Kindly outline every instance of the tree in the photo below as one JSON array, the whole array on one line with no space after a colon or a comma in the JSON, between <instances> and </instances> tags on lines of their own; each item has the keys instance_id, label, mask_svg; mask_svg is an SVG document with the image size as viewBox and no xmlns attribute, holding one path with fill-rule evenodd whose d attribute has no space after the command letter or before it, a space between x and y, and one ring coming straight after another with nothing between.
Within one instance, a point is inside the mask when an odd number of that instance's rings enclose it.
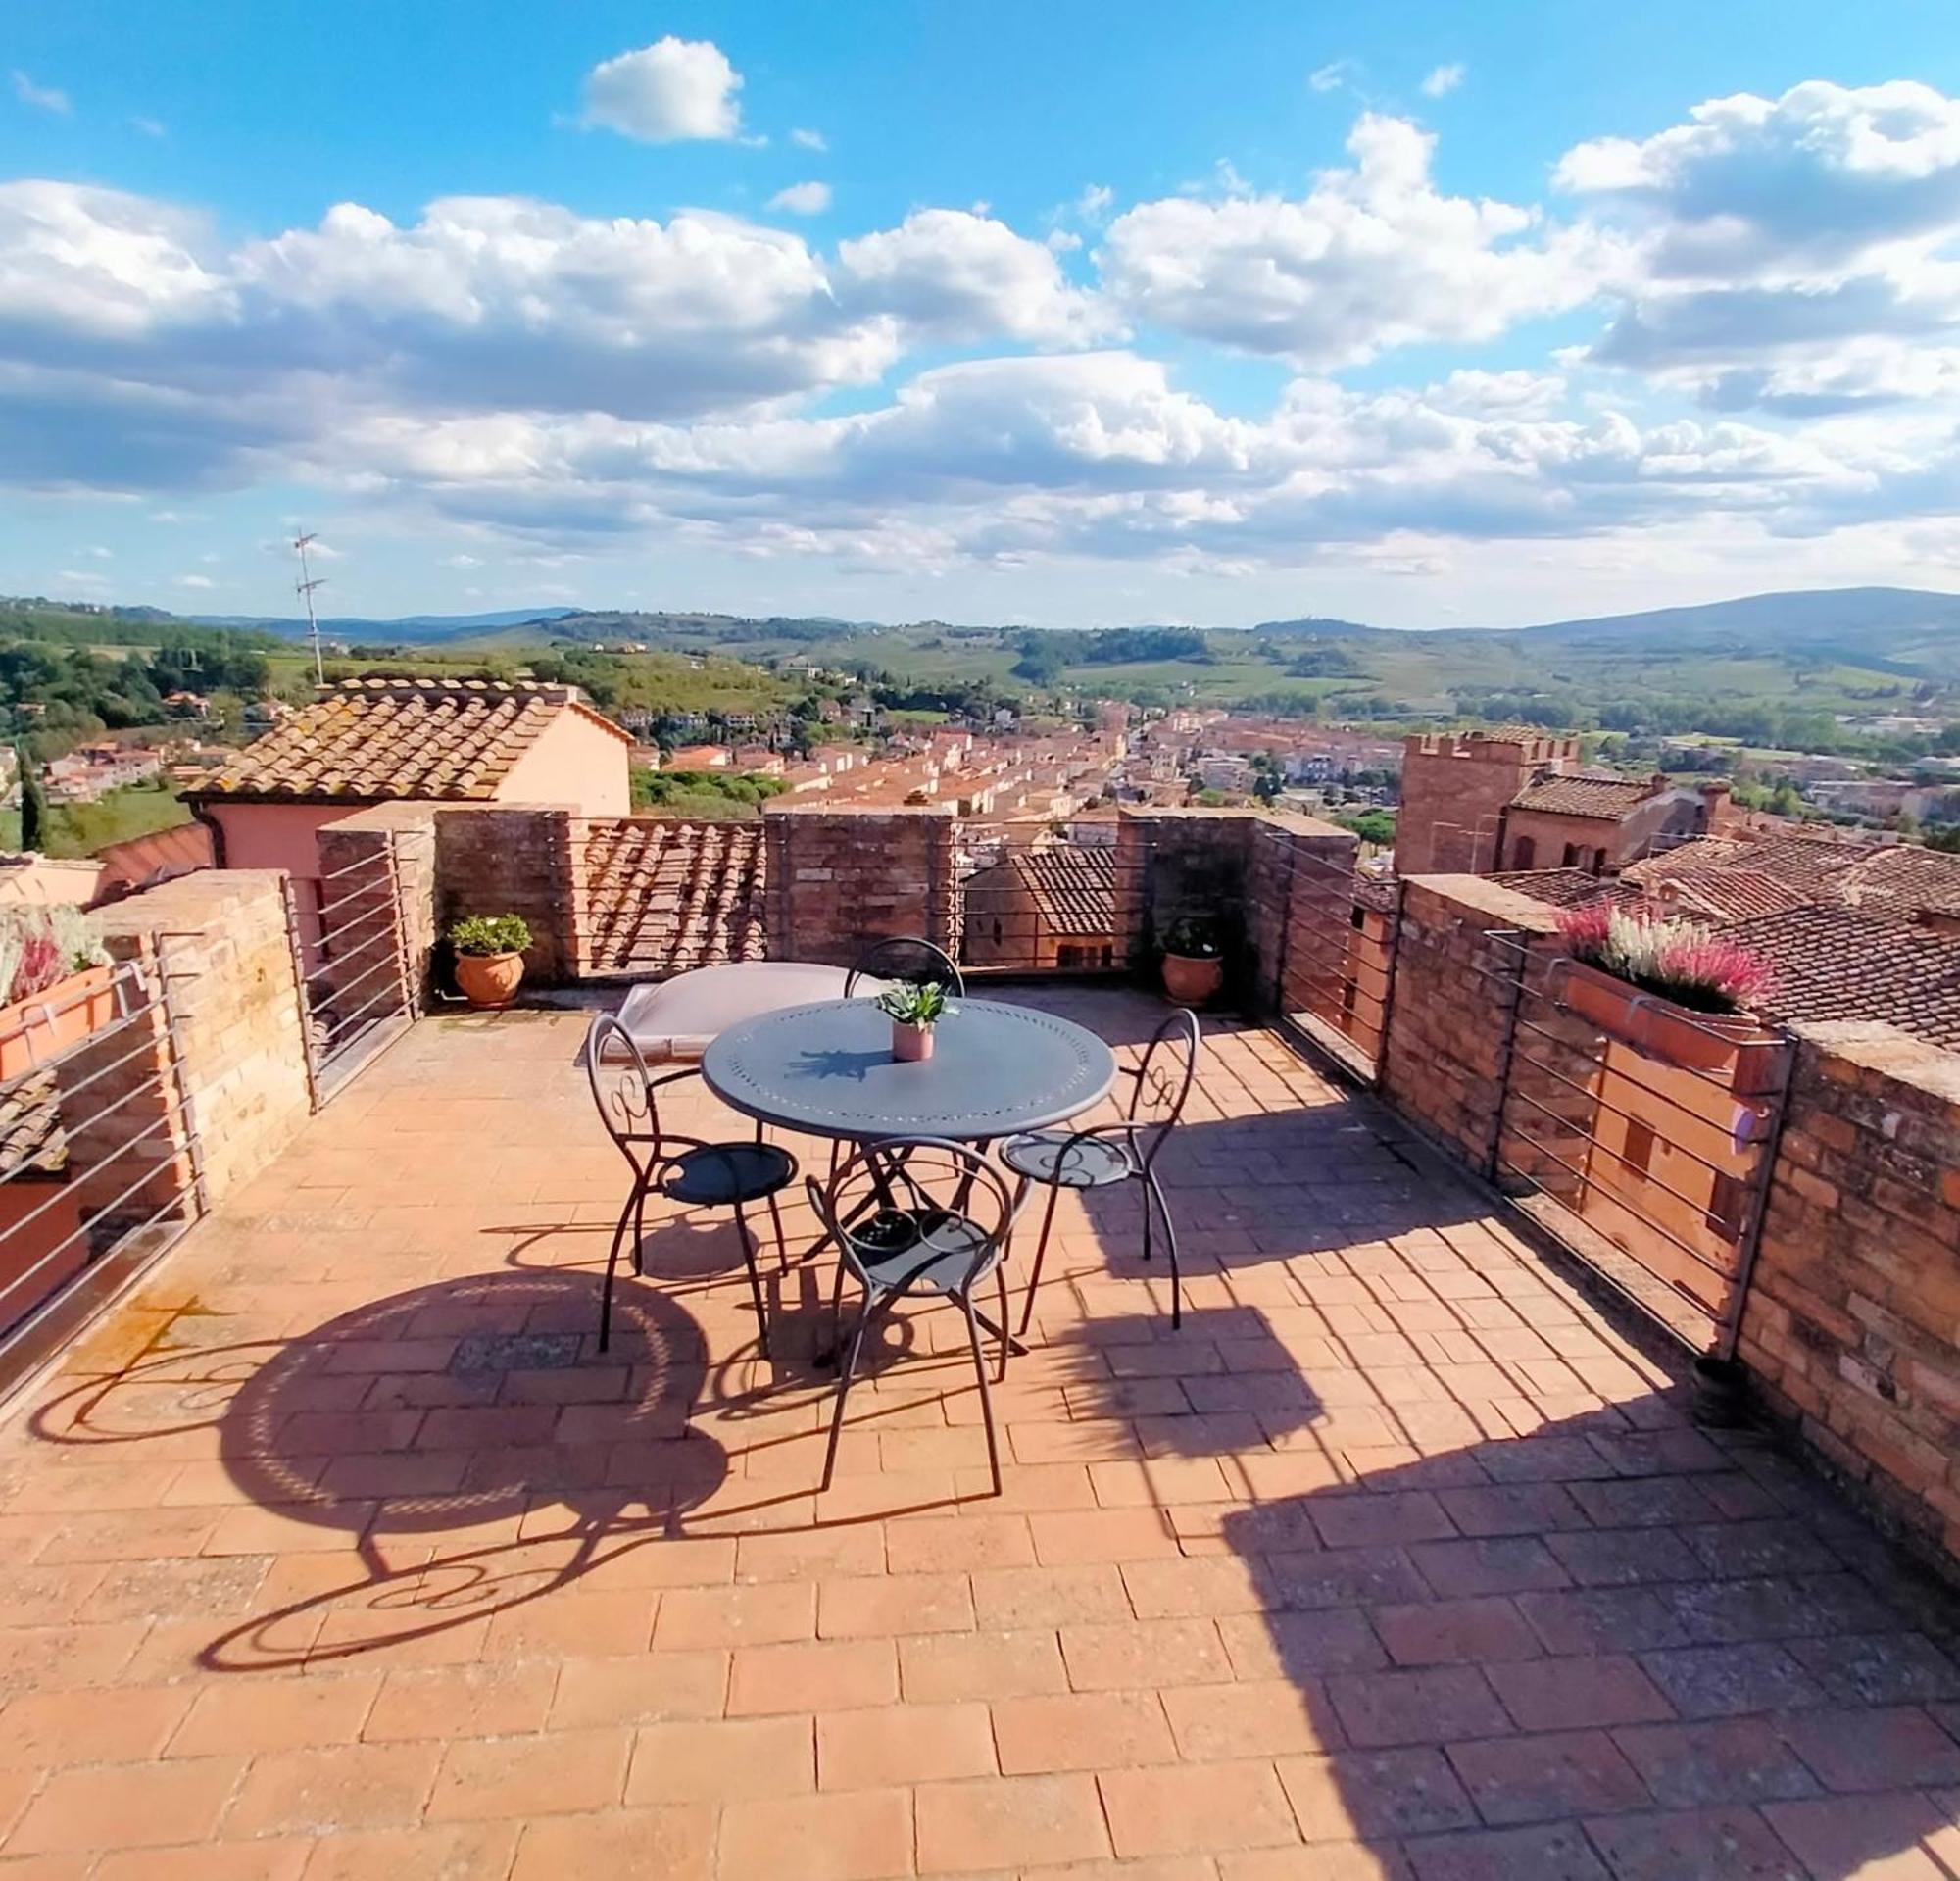
<instances>
[{"instance_id":1,"label":"tree","mask_svg":"<svg viewBox=\"0 0 1960 1881\"><path fill-rule=\"evenodd\" d=\"M21 843L24 851L40 851L45 845L48 821L48 807L37 767L24 745L16 745L16 758L20 780L21 804Z\"/></svg>"}]
</instances>

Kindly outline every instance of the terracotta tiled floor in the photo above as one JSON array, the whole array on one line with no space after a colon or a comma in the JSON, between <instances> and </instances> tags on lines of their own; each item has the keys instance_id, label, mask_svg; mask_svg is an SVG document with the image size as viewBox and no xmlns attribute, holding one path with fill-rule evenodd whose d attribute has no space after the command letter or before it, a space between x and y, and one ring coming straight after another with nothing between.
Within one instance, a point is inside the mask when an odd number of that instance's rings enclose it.
<instances>
[{"instance_id":1,"label":"terracotta tiled floor","mask_svg":"<svg viewBox=\"0 0 1960 1881\"><path fill-rule=\"evenodd\" d=\"M825 1378L810 1365L829 1267L799 1263L771 1280L779 1363L761 1364L727 1220L659 1219L609 1356L594 1350L595 1283L622 1174L588 1109L575 1014L423 1023L167 1263L0 1435L0 1876L432 1881L437 1877L824 1877L1031 1872L1281 1881L1286 1877L1932 1876L1960 1872L1960 1677L1940 1648L1953 1616L1808 1477L1757 1444L1690 1428L1672 1379L1454 1183L1424 1168L1269 1035L1220 1028L1168 1179L1190 1267L1187 1326L1173 1338L1128 1204L1065 1209L1031 1345L996 1398L1008 1459L1004 1497L990 1499L976 1397L955 1314L913 1318L856 1395L835 1488L817 1497ZM1123 1044L1141 1038L1161 1009L1124 994L1049 996Z\"/></svg>"}]
</instances>

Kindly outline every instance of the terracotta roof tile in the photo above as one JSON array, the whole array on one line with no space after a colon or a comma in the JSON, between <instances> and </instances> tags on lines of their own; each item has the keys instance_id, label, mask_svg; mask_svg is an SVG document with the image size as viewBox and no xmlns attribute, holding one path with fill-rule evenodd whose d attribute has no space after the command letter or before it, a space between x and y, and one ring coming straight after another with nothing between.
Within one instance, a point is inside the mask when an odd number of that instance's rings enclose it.
<instances>
[{"instance_id":1,"label":"terracotta roof tile","mask_svg":"<svg viewBox=\"0 0 1960 1881\"><path fill-rule=\"evenodd\" d=\"M1020 852L1010 858L1032 900L1041 926L1052 934L1071 936L1112 935L1114 926L1115 857L1113 848L1058 845Z\"/></svg>"},{"instance_id":2,"label":"terracotta roof tile","mask_svg":"<svg viewBox=\"0 0 1960 1881\"><path fill-rule=\"evenodd\" d=\"M1770 962L1777 980L1764 1006L1769 1015L1786 1020L1883 1020L1948 1050L1960 1049L1960 937L1941 936L1897 920L1834 904L1795 909L1740 924L1729 930L1731 937Z\"/></svg>"},{"instance_id":3,"label":"terracotta roof tile","mask_svg":"<svg viewBox=\"0 0 1960 1881\"><path fill-rule=\"evenodd\" d=\"M1613 773L1575 773L1549 776L1524 786L1510 801L1512 808L1545 813L1616 819L1659 792L1651 777L1631 777Z\"/></svg>"},{"instance_id":4,"label":"terracotta roof tile","mask_svg":"<svg viewBox=\"0 0 1960 1881\"><path fill-rule=\"evenodd\" d=\"M1603 899L1617 904L1640 901L1643 897L1620 878L1602 877L1578 869L1562 868L1555 869L1501 872L1492 877L1496 883L1550 906L1565 908L1584 907Z\"/></svg>"},{"instance_id":5,"label":"terracotta roof tile","mask_svg":"<svg viewBox=\"0 0 1960 1881\"><path fill-rule=\"evenodd\" d=\"M1761 870L1737 867L1689 871L1649 884L1655 899L1663 907L1723 924L1769 916L1815 903L1814 893Z\"/></svg>"},{"instance_id":6,"label":"terracotta roof tile","mask_svg":"<svg viewBox=\"0 0 1960 1881\"><path fill-rule=\"evenodd\" d=\"M401 799L480 801L492 798L502 779L561 712L576 710L630 741L628 735L583 704L575 687L431 679L347 680L262 736L189 797L368 802Z\"/></svg>"},{"instance_id":7,"label":"terracotta roof tile","mask_svg":"<svg viewBox=\"0 0 1960 1881\"><path fill-rule=\"evenodd\" d=\"M15 1176L24 1172L45 1175L61 1175L67 1163L67 1140L61 1125L55 1071L48 1069L9 1085L0 1096L0 1175Z\"/></svg>"},{"instance_id":8,"label":"terracotta roof tile","mask_svg":"<svg viewBox=\"0 0 1960 1881\"><path fill-rule=\"evenodd\" d=\"M597 973L670 973L708 965L764 959L764 833L760 821L694 822L635 817L585 823L578 851L587 881L586 910L590 970Z\"/></svg>"}]
</instances>

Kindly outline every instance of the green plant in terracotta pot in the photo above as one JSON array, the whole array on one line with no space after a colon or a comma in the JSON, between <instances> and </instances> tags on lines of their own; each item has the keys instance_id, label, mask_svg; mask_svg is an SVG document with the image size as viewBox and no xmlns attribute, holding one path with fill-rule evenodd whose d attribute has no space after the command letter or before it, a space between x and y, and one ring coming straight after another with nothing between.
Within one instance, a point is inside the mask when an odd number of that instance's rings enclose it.
<instances>
[{"instance_id":1,"label":"green plant in terracotta pot","mask_svg":"<svg viewBox=\"0 0 1960 1881\"><path fill-rule=\"evenodd\" d=\"M1201 1007L1217 996L1224 979L1223 948L1217 922L1210 916L1188 914L1173 919L1162 935L1162 979L1165 993L1174 1003L1189 1007Z\"/></svg>"},{"instance_id":2,"label":"green plant in terracotta pot","mask_svg":"<svg viewBox=\"0 0 1960 1881\"><path fill-rule=\"evenodd\" d=\"M493 916L475 915L463 917L450 926L447 937L456 957L456 977L459 988L474 1007L497 1008L509 1005L523 977L523 952L531 945L531 934L525 921L514 913Z\"/></svg>"},{"instance_id":3,"label":"green plant in terracotta pot","mask_svg":"<svg viewBox=\"0 0 1960 1881\"><path fill-rule=\"evenodd\" d=\"M892 1048L894 1061L908 1063L925 1061L933 1055L933 1027L950 1010L944 986L936 982L906 982L897 984L878 995L875 1004L892 1019Z\"/></svg>"}]
</instances>

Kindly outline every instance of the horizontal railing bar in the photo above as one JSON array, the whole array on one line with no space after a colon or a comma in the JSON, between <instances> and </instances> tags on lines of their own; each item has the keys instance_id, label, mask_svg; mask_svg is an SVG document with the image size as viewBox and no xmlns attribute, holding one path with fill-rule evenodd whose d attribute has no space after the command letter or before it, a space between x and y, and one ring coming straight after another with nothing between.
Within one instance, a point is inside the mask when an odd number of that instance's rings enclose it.
<instances>
[{"instance_id":1,"label":"horizontal railing bar","mask_svg":"<svg viewBox=\"0 0 1960 1881\"><path fill-rule=\"evenodd\" d=\"M124 1140L90 1165L88 1174L107 1168L130 1150L172 1123L174 1114L168 1113L144 1130ZM68 1199L73 1182L64 1182L61 1193L49 1197L11 1225L2 1240L10 1237L30 1224L59 1203ZM103 1207L112 1207L122 1198L119 1196Z\"/></svg>"}]
</instances>

